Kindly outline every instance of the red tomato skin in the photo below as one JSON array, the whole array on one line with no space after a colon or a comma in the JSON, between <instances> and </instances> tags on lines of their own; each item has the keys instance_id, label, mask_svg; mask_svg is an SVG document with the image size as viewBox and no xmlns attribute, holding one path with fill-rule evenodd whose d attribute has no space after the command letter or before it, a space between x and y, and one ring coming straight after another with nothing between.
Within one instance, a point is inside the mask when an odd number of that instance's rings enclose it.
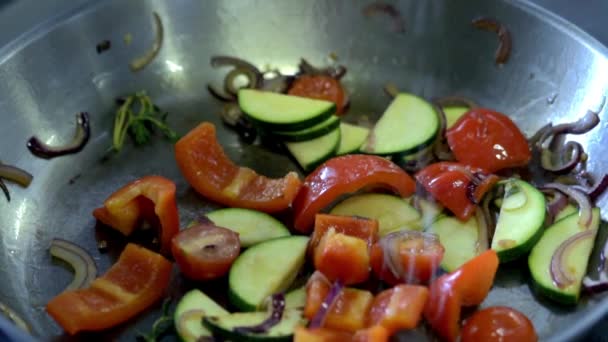
<instances>
[{"instance_id":1,"label":"red tomato skin","mask_svg":"<svg viewBox=\"0 0 608 342\"><path fill-rule=\"evenodd\" d=\"M201 224L183 230L172 239L172 253L181 272L189 279L201 281L219 278L227 274L234 261L238 257L240 250L240 242L238 234L228 229L207 224ZM216 241L219 240L215 248L215 252L205 253L201 250L192 250L188 247L189 243L200 241L206 239L214 239L214 236ZM222 252L221 256L213 255ZM223 237L220 239L216 238L219 236Z\"/></svg>"},{"instance_id":2,"label":"red tomato skin","mask_svg":"<svg viewBox=\"0 0 608 342\"><path fill-rule=\"evenodd\" d=\"M453 213L459 220L466 221L472 217L477 207L471 200L472 196L477 202L482 199L484 194L491 189L494 184L498 181L498 177L490 174L485 170L478 168L470 167L463 164L452 162L438 162L430 165L419 171L415 176L418 183L439 202ZM483 180L475 188L475 190L468 194L470 185L473 180L472 175L481 175Z\"/></svg>"},{"instance_id":3,"label":"red tomato skin","mask_svg":"<svg viewBox=\"0 0 608 342\"><path fill-rule=\"evenodd\" d=\"M465 164L492 172L507 168L526 166L531 158L531 151L527 139L511 119L503 114L489 109L475 108L466 113L450 128L446 132L448 143L457 160Z\"/></svg>"},{"instance_id":4,"label":"red tomato skin","mask_svg":"<svg viewBox=\"0 0 608 342\"><path fill-rule=\"evenodd\" d=\"M327 161L306 177L305 181L293 203L294 215L294 227L298 232L308 233L312 230L316 214L329 205L341 195L355 192L364 188L378 187L391 189L403 197L409 196L415 192L415 182L409 175L393 162L381 157L369 155L348 155L334 158Z\"/></svg>"},{"instance_id":5,"label":"red tomato skin","mask_svg":"<svg viewBox=\"0 0 608 342\"><path fill-rule=\"evenodd\" d=\"M512 308L501 306L489 307L474 313L465 323L462 330L461 337L461 342L475 342L479 341L496 342L534 342L538 341L538 337L530 320L522 313Z\"/></svg>"},{"instance_id":6,"label":"red tomato skin","mask_svg":"<svg viewBox=\"0 0 608 342\"><path fill-rule=\"evenodd\" d=\"M323 75L302 75L295 80L288 91L288 94L298 96L329 101L335 103L336 107L336 114L339 115L343 113L346 105L346 96L343 88L339 81L329 76Z\"/></svg>"}]
</instances>

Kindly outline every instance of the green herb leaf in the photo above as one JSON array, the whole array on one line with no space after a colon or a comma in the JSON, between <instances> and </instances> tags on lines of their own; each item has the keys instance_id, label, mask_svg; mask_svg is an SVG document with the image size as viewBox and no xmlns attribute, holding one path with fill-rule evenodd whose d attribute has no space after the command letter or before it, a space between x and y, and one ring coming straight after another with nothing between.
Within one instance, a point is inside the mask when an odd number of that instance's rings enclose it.
<instances>
[{"instance_id":1,"label":"green herb leaf","mask_svg":"<svg viewBox=\"0 0 608 342\"><path fill-rule=\"evenodd\" d=\"M155 342L159 341L161 337L169 332L174 326L173 318L170 312L171 298L167 298L164 302L162 308L162 316L153 323L151 332L145 334L140 332L137 337L137 340L141 341L150 342Z\"/></svg>"},{"instance_id":2,"label":"green herb leaf","mask_svg":"<svg viewBox=\"0 0 608 342\"><path fill-rule=\"evenodd\" d=\"M142 145L148 143L157 129L167 138L173 142L177 140L177 134L166 124L166 120L168 113L160 110L160 108L153 104L149 96L142 91L127 97L117 111L114 124L113 141L112 149L117 152L121 150L127 135L130 135L136 145Z\"/></svg>"}]
</instances>

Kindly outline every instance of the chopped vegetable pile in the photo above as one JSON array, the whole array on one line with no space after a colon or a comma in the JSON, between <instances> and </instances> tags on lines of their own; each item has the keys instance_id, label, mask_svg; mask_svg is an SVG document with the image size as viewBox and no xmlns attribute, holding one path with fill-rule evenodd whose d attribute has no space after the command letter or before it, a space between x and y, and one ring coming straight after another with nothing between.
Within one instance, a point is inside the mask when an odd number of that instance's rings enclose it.
<instances>
[{"instance_id":1,"label":"chopped vegetable pile","mask_svg":"<svg viewBox=\"0 0 608 342\"><path fill-rule=\"evenodd\" d=\"M67 262L74 270L74 279L66 289L47 302L46 311L69 335L104 330L127 322L164 298L173 283L171 276L174 262L180 275L195 284L225 278L229 307L218 304L213 297L195 288L180 298L172 315L165 311L144 340L155 341L172 321L179 338L187 342L208 340L387 341L401 332L426 325L435 337L447 341L488 341L503 333L501 341L535 341L539 338L530 320L521 312L507 306L483 306L503 263L527 259L531 283L538 296L563 305L578 304L583 289L593 292L608 290L605 259L596 281L587 276L587 269L600 225L600 214L595 202L608 185L608 175L597 181L585 170L587 156L581 143L563 141L570 134L585 134L597 126L601 109L589 111L575 123L548 124L528 139L509 116L465 98L450 96L431 101L400 91L393 83L385 88L392 99L373 128L355 124L349 119L349 95L341 80L347 69L339 65L319 69L302 59L295 75L284 75L275 70L262 72L252 63L229 56L212 57L212 67L230 67L221 89L210 84L207 89L222 103L221 120L247 143L256 143L292 157L306 177L294 170L279 178L269 178L246 166L233 163L216 137L215 124L201 121L174 144L176 165L186 182L201 196L226 208L201 213L198 220L181 229L175 180L151 174L123 185L91 211L96 220L122 234L128 242L114 266L101 273L88 251L57 236L51 244L50 254ZM138 146L149 141L155 129L173 141L178 135L167 125L164 114L143 91L120 100L114 122L112 150L121 151L129 134ZM89 139L88 115L81 113L74 142L60 149L47 146L34 137L28 146L37 154L47 158L80 151ZM475 27L496 32L500 40L495 63L506 63L511 48L509 30L493 19L474 20ZM0 187L10 201L4 179L27 186L32 178L25 171L0 163ZM157 36L153 48L130 66L138 71L153 60L162 45L163 29L159 16L154 12ZM135 244L130 237L147 224L158 234L156 250ZM405 31L399 12L383 2L366 8L366 16L382 11L394 19L396 31Z\"/></svg>"}]
</instances>

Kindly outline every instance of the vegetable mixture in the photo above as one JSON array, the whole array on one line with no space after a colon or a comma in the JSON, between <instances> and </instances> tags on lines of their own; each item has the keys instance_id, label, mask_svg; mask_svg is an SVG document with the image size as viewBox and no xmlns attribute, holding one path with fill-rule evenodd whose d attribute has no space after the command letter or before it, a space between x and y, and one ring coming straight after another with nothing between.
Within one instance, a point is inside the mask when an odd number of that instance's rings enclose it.
<instances>
[{"instance_id":1,"label":"vegetable mixture","mask_svg":"<svg viewBox=\"0 0 608 342\"><path fill-rule=\"evenodd\" d=\"M199 124L175 143L175 162L185 179L200 196L226 207L208 213L180 230L175 181L153 174L123 185L91 212L98 221L128 237L145 224L158 230L158 251L129 242L112 268L99 273L93 258L81 247L56 237L49 252L74 267L74 279L64 291L48 301L46 311L69 334L107 329L125 323L165 297L174 263L194 285L220 278L228 279L229 308L220 305L196 287L179 299L175 312L160 319L145 340L156 340L161 326L170 321L183 341L231 340L276 341L386 341L404 331L427 325L434 336L446 341L537 341L537 335L528 317L513 308L498 306L476 310L491 290L501 264L527 258L533 287L539 296L567 306L578 303L583 288L592 293L608 289L605 260L597 281L585 276L600 223L599 209L593 203L608 185L606 175L596 182L585 169L586 154L580 143L563 141L568 134L585 134L599 123L598 111L588 111L579 122L550 124L528 139L508 116L465 98L451 96L430 101L390 86L385 87L392 100L373 128L349 122L349 94L340 81L347 69L341 66L316 68L302 58L297 74L285 76L275 70L263 72L250 63L233 57L217 56L210 61L214 67L231 67L221 88L209 84L210 93L224 103L220 118L247 143L259 142L291 155L305 174L303 180L296 169L281 178L269 178L244 165L235 165L216 138L216 127L208 121ZM146 143L157 128L168 138L178 140L159 109L143 91L119 100L111 149L120 152L129 134L137 144ZM32 137L27 146L38 156L50 158L80 151L90 137L88 114L80 113L74 141L65 147L50 147ZM476 27L496 32L501 42L495 62L506 63L511 46L507 28L488 18L473 22ZM135 72L150 63L162 45L164 26L155 12L156 38L153 48L130 65ZM0 187L10 200L3 178L27 186L32 178L25 171L0 163ZM397 32L405 30L398 13L378 3L366 10L366 16L381 11L394 18Z\"/></svg>"}]
</instances>

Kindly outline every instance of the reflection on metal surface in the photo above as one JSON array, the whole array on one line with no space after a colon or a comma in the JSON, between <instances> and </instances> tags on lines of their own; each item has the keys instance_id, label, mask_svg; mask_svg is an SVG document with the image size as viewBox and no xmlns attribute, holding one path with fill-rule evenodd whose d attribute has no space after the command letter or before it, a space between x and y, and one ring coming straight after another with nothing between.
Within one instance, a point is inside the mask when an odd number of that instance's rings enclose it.
<instances>
[{"instance_id":1,"label":"reflection on metal surface","mask_svg":"<svg viewBox=\"0 0 608 342\"><path fill-rule=\"evenodd\" d=\"M0 300L21 312L36 334L48 340L66 338L41 308L47 300L62 290L70 275L53 266L47 250L50 239L57 237L77 242L91 253L103 273L112 263L125 242L110 240L107 231L95 224L90 212L121 184L152 172L177 181L182 224L215 207L194 193L184 181L175 165L172 146L160 138L148 146L125 148L120 154L101 161L110 142L115 97L145 89L161 108L171 112L170 123L181 135L204 119L223 127L217 114L221 107L205 90L206 83L218 83L225 75L209 65L210 56L221 54L246 58L262 69L278 67L282 73L293 73L302 56L314 64L326 64L328 55L336 54L349 71L344 80L352 100L350 117L367 115L375 121L389 102L381 87L391 81L399 88L430 99L455 93L510 115L529 135L548 122L572 122L608 92L608 52L568 25L522 2L472 0L467 2L447 1L393 1L408 23L406 34L396 34L362 16L360 9L370 1L254 1L131 1L109 0L94 3L90 9L35 32L0 57L0 159L17 163L35 175L37 182L27 189L14 188L11 203L0 202ZM537 300L529 290L525 265L510 265L500 271L496 287L484 305L510 305L530 316L542 339L570 340L608 311L608 299L605 295L583 301L576 309L568 310ZM24 142L34 133L46 137L65 136L73 112L90 111L93 136L84 152L50 161L38 160L27 152ZM234 161L275 177L298 168L285 156L239 141L236 135L219 128L218 138ZM493 64L496 36L476 33L469 21L480 15L494 16L510 28L514 46L508 63L499 69ZM151 35L149 14L155 11L162 17L167 33L157 61L135 75L128 70L128 62L135 52L146 48L145 38ZM604 151L608 136L602 132L608 119L604 108L601 126L581 141L590 155L589 169L596 174L606 171L608 156ZM99 338L133 340L135 329L146 331L159 313L158 306L138 319L128 328L116 328ZM130 31L135 39L129 47L121 44L98 56L94 44L103 39L119 39ZM171 294L178 295L189 285L176 276ZM96 248L99 237L108 238L109 252L101 255ZM606 218L608 203L604 198L600 202ZM554 94L560 94L551 105L546 99Z\"/></svg>"}]
</instances>

